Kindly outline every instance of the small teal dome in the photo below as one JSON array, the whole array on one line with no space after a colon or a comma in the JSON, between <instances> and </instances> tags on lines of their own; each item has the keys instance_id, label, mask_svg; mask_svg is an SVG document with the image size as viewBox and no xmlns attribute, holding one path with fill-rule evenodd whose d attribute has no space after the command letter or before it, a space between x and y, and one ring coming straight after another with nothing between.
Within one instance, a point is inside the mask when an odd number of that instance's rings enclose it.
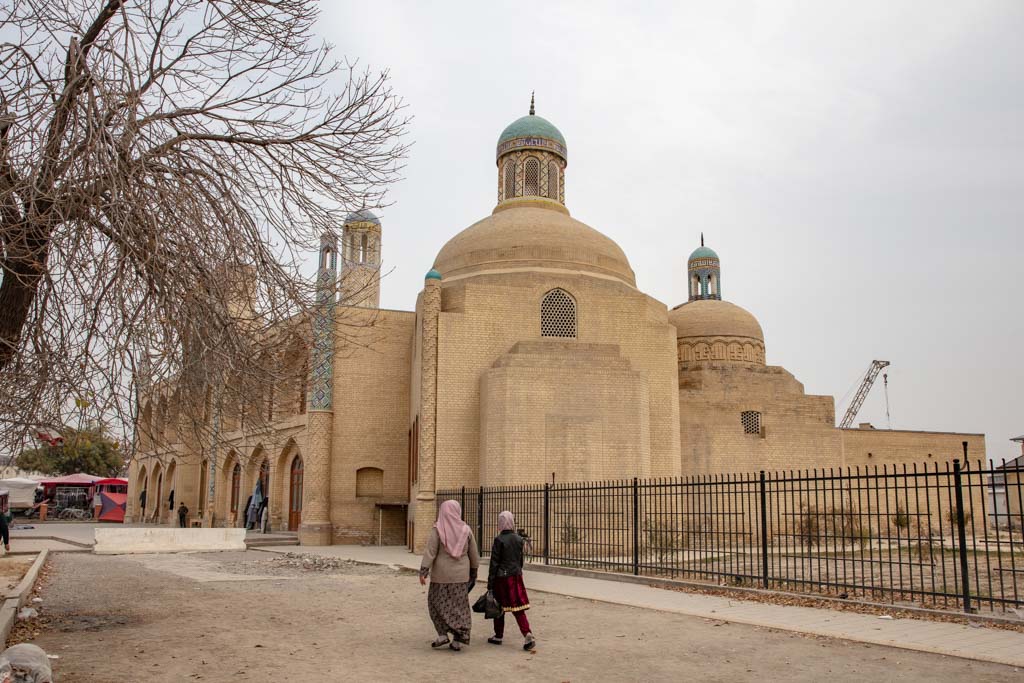
<instances>
[{"instance_id":1,"label":"small teal dome","mask_svg":"<svg viewBox=\"0 0 1024 683\"><path fill-rule=\"evenodd\" d=\"M498 145L513 139L527 137L541 137L556 141L562 146L566 145L564 137L556 127L544 118L533 114L529 114L518 119L507 126L500 135Z\"/></svg>"},{"instance_id":2,"label":"small teal dome","mask_svg":"<svg viewBox=\"0 0 1024 683\"><path fill-rule=\"evenodd\" d=\"M346 224L364 222L370 223L380 226L380 219L371 211L367 209L362 209L350 213L346 216L345 221Z\"/></svg>"},{"instance_id":3,"label":"small teal dome","mask_svg":"<svg viewBox=\"0 0 1024 683\"><path fill-rule=\"evenodd\" d=\"M692 252L688 260L689 261L708 258L715 259L720 259L714 250L702 245Z\"/></svg>"},{"instance_id":4,"label":"small teal dome","mask_svg":"<svg viewBox=\"0 0 1024 683\"><path fill-rule=\"evenodd\" d=\"M434 279L432 280L442 280L442 276L440 272L436 269L430 269L424 278L428 280Z\"/></svg>"}]
</instances>

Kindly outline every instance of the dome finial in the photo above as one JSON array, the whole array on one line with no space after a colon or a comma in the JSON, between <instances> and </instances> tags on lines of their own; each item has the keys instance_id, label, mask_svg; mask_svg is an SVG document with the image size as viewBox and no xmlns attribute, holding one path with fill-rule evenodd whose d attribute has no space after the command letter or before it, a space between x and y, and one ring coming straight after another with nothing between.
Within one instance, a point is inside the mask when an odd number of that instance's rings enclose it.
<instances>
[{"instance_id":1,"label":"dome finial","mask_svg":"<svg viewBox=\"0 0 1024 683\"><path fill-rule=\"evenodd\" d=\"M535 115L535 98L534 100L535 91L531 91L531 100L530 104L529 115Z\"/></svg>"},{"instance_id":2,"label":"dome finial","mask_svg":"<svg viewBox=\"0 0 1024 683\"><path fill-rule=\"evenodd\" d=\"M701 232L701 245L703 248L704 244L704 239L703 232Z\"/></svg>"}]
</instances>

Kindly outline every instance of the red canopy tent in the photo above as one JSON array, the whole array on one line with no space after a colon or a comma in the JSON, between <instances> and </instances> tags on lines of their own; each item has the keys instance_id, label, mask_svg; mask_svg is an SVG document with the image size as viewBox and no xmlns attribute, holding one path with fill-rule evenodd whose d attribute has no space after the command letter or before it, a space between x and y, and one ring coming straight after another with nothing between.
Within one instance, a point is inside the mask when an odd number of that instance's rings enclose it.
<instances>
[{"instance_id":1,"label":"red canopy tent","mask_svg":"<svg viewBox=\"0 0 1024 683\"><path fill-rule=\"evenodd\" d=\"M70 475L44 480L39 483L46 488L60 486L85 486L92 487L102 478L85 473L76 473Z\"/></svg>"}]
</instances>

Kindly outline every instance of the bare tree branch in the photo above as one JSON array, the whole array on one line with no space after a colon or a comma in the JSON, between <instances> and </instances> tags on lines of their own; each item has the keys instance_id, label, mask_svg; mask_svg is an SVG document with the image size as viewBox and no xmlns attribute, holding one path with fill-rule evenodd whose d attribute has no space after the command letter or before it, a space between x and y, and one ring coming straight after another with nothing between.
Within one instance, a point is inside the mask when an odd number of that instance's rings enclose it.
<instances>
[{"instance_id":1,"label":"bare tree branch","mask_svg":"<svg viewBox=\"0 0 1024 683\"><path fill-rule=\"evenodd\" d=\"M101 422L125 439L144 395L174 392L178 424L200 429L209 422L211 386L216 385L229 420L270 419L261 392L277 392L298 410L312 281L299 271L302 256L316 248L321 233L335 231L349 210L382 205L405 157L403 104L391 91L387 72L374 73L332 58L330 47L314 39L316 7L306 0L10 0L0 15L0 53L0 449L17 452L36 429L69 424L75 418Z\"/></svg>"}]
</instances>

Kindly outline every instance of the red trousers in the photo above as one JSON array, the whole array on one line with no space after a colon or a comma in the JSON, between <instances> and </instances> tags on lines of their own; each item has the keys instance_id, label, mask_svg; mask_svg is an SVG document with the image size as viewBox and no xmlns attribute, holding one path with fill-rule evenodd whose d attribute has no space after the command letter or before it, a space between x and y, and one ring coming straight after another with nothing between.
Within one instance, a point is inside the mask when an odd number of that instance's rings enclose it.
<instances>
[{"instance_id":1,"label":"red trousers","mask_svg":"<svg viewBox=\"0 0 1024 683\"><path fill-rule=\"evenodd\" d=\"M521 632L524 636L530 632L530 627L525 610L513 612L512 613L515 618ZM494 619L494 627L495 637L499 638L503 638L505 622L505 612L501 616Z\"/></svg>"}]
</instances>

